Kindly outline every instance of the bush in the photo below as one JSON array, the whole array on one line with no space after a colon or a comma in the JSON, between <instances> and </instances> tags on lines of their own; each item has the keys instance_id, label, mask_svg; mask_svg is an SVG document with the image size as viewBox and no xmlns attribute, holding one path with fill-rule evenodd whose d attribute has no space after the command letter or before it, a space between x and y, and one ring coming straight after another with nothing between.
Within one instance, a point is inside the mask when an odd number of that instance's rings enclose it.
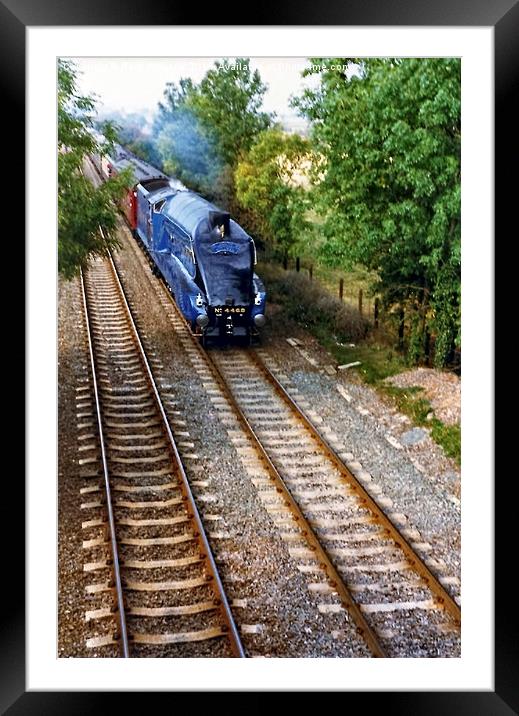
<instances>
[{"instance_id":1,"label":"bush","mask_svg":"<svg viewBox=\"0 0 519 716\"><path fill-rule=\"evenodd\" d=\"M367 320L355 309L333 296L315 280L311 281L305 274L292 271L286 271L279 267L271 264L262 265L260 272L262 277L265 282L270 300L282 304L288 317L307 327L314 327L318 326L326 328L335 336L338 341L358 341L366 336L369 326Z\"/></svg>"}]
</instances>

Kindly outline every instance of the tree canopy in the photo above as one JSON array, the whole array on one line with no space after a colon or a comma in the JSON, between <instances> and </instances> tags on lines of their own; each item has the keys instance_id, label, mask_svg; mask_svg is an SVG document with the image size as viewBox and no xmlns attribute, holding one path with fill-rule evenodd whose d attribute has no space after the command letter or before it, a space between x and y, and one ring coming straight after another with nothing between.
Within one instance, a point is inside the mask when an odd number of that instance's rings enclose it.
<instances>
[{"instance_id":1,"label":"tree canopy","mask_svg":"<svg viewBox=\"0 0 519 716\"><path fill-rule=\"evenodd\" d=\"M234 188L231 175L240 155L248 150L258 133L270 125L271 116L260 110L266 88L257 71L251 71L248 58L238 58L231 62L227 59L215 62L198 85L188 78L182 79L178 84L168 83L154 123L154 132L157 147L165 170L172 173L191 187L232 204L234 199Z\"/></svg>"},{"instance_id":2,"label":"tree canopy","mask_svg":"<svg viewBox=\"0 0 519 716\"><path fill-rule=\"evenodd\" d=\"M320 84L316 90L308 90L295 102L302 114L311 119L313 148L323 159L316 173L315 206L324 217L325 253L331 264L346 265L357 262L376 272L379 277L378 289L389 307L400 303L406 307L412 330L410 348L411 358L421 359L430 331L436 335L435 360L438 365L444 364L456 341L460 338L460 61L456 59L396 59L314 58L307 74L320 73Z\"/></svg>"},{"instance_id":3,"label":"tree canopy","mask_svg":"<svg viewBox=\"0 0 519 716\"><path fill-rule=\"evenodd\" d=\"M255 142L239 162L236 171L236 192L239 203L245 208L250 210L259 233L277 253L282 255L290 251L305 230L309 228L305 218L305 212L308 207L308 192L303 185L304 173L304 164L310 152L309 141L295 134L290 135L283 133L279 128L267 129L259 134Z\"/></svg>"},{"instance_id":4,"label":"tree canopy","mask_svg":"<svg viewBox=\"0 0 519 716\"><path fill-rule=\"evenodd\" d=\"M235 167L241 153L249 149L258 133L270 126L272 117L261 109L266 88L257 70L251 71L249 58L237 58L231 62L227 59L216 61L214 67L207 72L191 97L191 105L200 121L212 137L222 160L225 164Z\"/></svg>"},{"instance_id":5,"label":"tree canopy","mask_svg":"<svg viewBox=\"0 0 519 716\"><path fill-rule=\"evenodd\" d=\"M153 135L155 139L155 146L165 172L174 176L192 188L208 193L218 174L221 163L210 133L201 121L192 105L192 100L197 88L190 79L181 79L179 84L168 83L164 92L163 102L159 103L158 112L153 125Z\"/></svg>"},{"instance_id":6,"label":"tree canopy","mask_svg":"<svg viewBox=\"0 0 519 716\"><path fill-rule=\"evenodd\" d=\"M108 141L106 148L99 145L92 131L95 119L95 103L92 97L80 95L77 90L77 74L72 62L59 59L58 65L58 270L66 279L75 276L81 267L85 267L90 257L106 255L107 251L117 246L116 231L117 210L114 202L118 199L129 184L129 176L124 174L96 188L83 173L83 164L87 156L106 151L115 138L114 128L109 125L105 126L105 135Z\"/></svg>"}]
</instances>

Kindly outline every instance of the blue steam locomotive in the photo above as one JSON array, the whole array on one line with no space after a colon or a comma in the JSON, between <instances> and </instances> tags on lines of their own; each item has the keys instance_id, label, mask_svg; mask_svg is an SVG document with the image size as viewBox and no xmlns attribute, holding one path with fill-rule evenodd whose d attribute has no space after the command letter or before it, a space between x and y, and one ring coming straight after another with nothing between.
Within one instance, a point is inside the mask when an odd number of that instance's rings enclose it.
<instances>
[{"instance_id":1,"label":"blue steam locomotive","mask_svg":"<svg viewBox=\"0 0 519 716\"><path fill-rule=\"evenodd\" d=\"M204 342L209 338L241 338L251 340L265 323L266 291L263 283L254 270L257 260L255 242L230 215L136 157L123 148L117 147L117 156L108 162L107 172L111 177L129 165L133 168L135 182L124 199L122 207L134 234L147 253L156 274L162 276L173 294L179 308L195 333L202 337Z\"/></svg>"}]
</instances>

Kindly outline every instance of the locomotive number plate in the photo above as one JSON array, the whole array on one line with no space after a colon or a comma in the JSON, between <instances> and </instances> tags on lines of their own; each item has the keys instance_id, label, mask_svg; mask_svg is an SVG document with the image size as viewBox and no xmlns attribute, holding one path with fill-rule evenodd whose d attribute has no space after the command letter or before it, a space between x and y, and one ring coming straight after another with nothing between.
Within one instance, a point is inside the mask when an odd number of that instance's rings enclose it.
<instances>
[{"instance_id":1,"label":"locomotive number plate","mask_svg":"<svg viewBox=\"0 0 519 716\"><path fill-rule=\"evenodd\" d=\"M226 314L246 314L246 307L231 307L227 306L225 307L215 307L214 309L215 315L220 316Z\"/></svg>"}]
</instances>

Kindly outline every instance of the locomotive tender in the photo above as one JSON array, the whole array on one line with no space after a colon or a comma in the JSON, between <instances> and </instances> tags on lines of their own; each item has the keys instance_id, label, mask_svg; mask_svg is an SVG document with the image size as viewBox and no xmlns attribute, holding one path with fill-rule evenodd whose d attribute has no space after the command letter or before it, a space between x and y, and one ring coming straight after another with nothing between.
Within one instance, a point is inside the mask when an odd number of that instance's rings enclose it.
<instances>
[{"instance_id":1,"label":"locomotive tender","mask_svg":"<svg viewBox=\"0 0 519 716\"><path fill-rule=\"evenodd\" d=\"M155 273L162 276L173 294L179 308L194 332L201 336L204 342L209 338L226 338L237 337L251 340L265 323L266 290L261 280L255 273L256 251L253 239L225 212L116 144L114 153L103 167L101 157L92 158L98 169L108 178L131 166L135 182L123 199L122 208L133 234L143 247Z\"/></svg>"}]
</instances>

